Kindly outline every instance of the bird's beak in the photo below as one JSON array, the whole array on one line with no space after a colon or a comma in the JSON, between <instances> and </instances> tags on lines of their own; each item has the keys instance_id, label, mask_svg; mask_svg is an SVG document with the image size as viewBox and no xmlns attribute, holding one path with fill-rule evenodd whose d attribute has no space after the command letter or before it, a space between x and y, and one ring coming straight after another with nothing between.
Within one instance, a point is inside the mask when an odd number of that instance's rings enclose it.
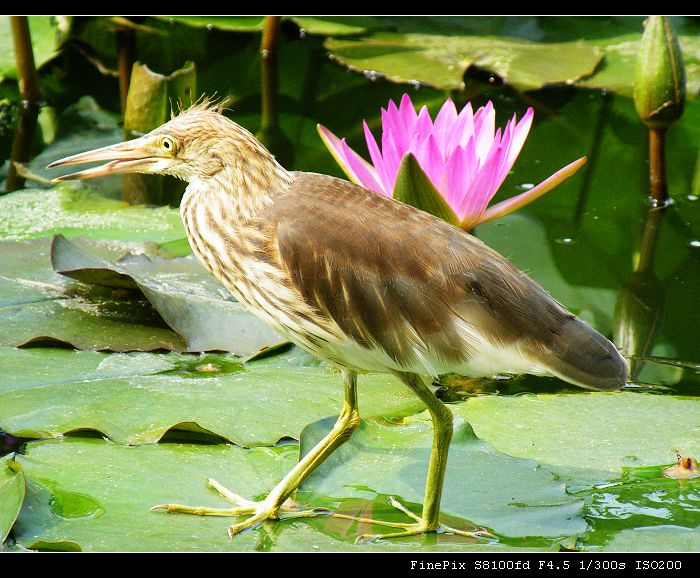
<instances>
[{"instance_id":1,"label":"bird's beak","mask_svg":"<svg viewBox=\"0 0 700 578\"><path fill-rule=\"evenodd\" d=\"M103 161L111 161L102 165L78 172L54 178L52 182L59 182L67 180L93 178L117 173L132 172L139 172L163 158L153 154L153 147L147 138L142 137L128 141L63 158L53 162L46 167L48 169L61 166Z\"/></svg>"}]
</instances>

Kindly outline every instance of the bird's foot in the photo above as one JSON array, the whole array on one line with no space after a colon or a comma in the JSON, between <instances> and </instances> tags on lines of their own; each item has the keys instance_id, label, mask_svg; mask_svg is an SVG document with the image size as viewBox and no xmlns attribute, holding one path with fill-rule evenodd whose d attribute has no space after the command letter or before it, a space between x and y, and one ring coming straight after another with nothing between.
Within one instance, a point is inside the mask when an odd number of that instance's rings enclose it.
<instances>
[{"instance_id":1,"label":"bird's foot","mask_svg":"<svg viewBox=\"0 0 700 578\"><path fill-rule=\"evenodd\" d=\"M394 497L390 497L390 501L391 505L405 514L415 522L411 523L391 522L334 513L330 514L331 517L354 520L358 522L376 524L394 528L401 528L401 530L383 534L364 534L357 537L356 542L369 541L377 539L382 539L404 537L418 535L431 532L438 532L476 538L496 538L486 530L466 531L457 529L437 523L431 523L423 518L413 513L404 506Z\"/></svg>"},{"instance_id":2,"label":"bird's foot","mask_svg":"<svg viewBox=\"0 0 700 578\"><path fill-rule=\"evenodd\" d=\"M274 520L311 517L322 515L328 515L329 511L324 509L298 510L296 506L291 500L287 500L283 505L277 506L267 500L257 501L248 500L226 488L216 481L210 478L207 485L215 490L223 497L234 504L234 508L227 508L197 507L178 504L161 504L151 507L149 511L163 510L167 513L179 513L204 516L223 516L227 517L248 516L246 519L229 527L228 534L232 538L237 534L247 529L257 526L266 520Z\"/></svg>"}]
</instances>

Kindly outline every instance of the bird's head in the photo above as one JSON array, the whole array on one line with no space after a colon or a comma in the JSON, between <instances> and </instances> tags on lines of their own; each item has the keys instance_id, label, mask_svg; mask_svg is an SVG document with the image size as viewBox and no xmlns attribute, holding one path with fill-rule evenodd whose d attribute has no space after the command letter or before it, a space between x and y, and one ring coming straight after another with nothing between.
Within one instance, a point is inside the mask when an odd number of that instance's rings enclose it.
<instances>
[{"instance_id":1,"label":"bird's head","mask_svg":"<svg viewBox=\"0 0 700 578\"><path fill-rule=\"evenodd\" d=\"M167 174L189 181L196 179L207 180L226 170L233 173L254 174L280 168L274 158L247 130L225 117L217 106L204 103L187 109L164 124L142 137L67 157L53 162L46 168L95 162L109 161L99 166L56 178L55 182L76 179L85 179L120 173L144 173Z\"/></svg>"}]
</instances>

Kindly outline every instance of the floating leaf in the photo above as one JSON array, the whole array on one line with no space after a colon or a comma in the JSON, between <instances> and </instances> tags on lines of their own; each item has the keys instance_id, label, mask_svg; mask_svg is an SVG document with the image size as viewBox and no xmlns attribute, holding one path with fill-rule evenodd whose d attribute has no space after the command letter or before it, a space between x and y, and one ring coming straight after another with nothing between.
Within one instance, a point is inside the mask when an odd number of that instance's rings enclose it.
<instances>
[{"instance_id":1,"label":"floating leaf","mask_svg":"<svg viewBox=\"0 0 700 578\"><path fill-rule=\"evenodd\" d=\"M355 70L381 73L394 82L419 82L445 89L458 89L462 86L464 73L472 66L497 75L520 91L533 90L549 84L563 83L571 84L593 73L603 56L603 51L582 41L551 43L538 43L514 38L479 36L444 36L436 34L407 33L403 34L380 32L366 37L342 40L331 38L326 41L325 46L333 58Z\"/></svg>"},{"instance_id":2,"label":"floating leaf","mask_svg":"<svg viewBox=\"0 0 700 578\"><path fill-rule=\"evenodd\" d=\"M621 34L623 35L587 41L605 49L605 58L601 66L592 77L581 80L579 84L584 87L609 89L627 97L632 97L634 86L636 64L640 49L641 36L643 31L641 27L637 33ZM700 38L689 30L685 34L681 31L679 37L687 78L687 98L692 99L700 97Z\"/></svg>"},{"instance_id":3,"label":"floating leaf","mask_svg":"<svg viewBox=\"0 0 700 578\"><path fill-rule=\"evenodd\" d=\"M206 478L210 476L246 495L253 496L270 489L295 462L295 448L243 450L235 446L217 445L202 446L162 444L131 448L119 446L96 439L67 439L28 445L26 454L19 458L29 480L26 500L15 530L17 542L27 547L58 548L65 542L76 544L83 551L125 551L254 550L260 538L256 530L235 541L229 539L225 529L233 522L225 518L204 518L196 516L171 516L148 511L150 507L165 500L194 501L203 505L221 506L221 498L206 487ZM139 532L133 532L134 524L138 524Z\"/></svg>"},{"instance_id":4,"label":"floating leaf","mask_svg":"<svg viewBox=\"0 0 700 578\"><path fill-rule=\"evenodd\" d=\"M57 55L57 30L55 17L43 16L29 16L28 19L35 65L37 69ZM7 77L16 79L16 64L10 22L10 16L0 16L0 81Z\"/></svg>"},{"instance_id":5,"label":"floating leaf","mask_svg":"<svg viewBox=\"0 0 700 578\"><path fill-rule=\"evenodd\" d=\"M124 202L106 198L98 194L89 186L75 184L71 182L62 183L51 190L37 189L25 189L0 197L0 238L19 240L62 234L68 236L88 236L98 239L118 239L128 241L146 241L165 242L185 238L185 233L177 210L167 207L149 208L142 206L132 206Z\"/></svg>"},{"instance_id":6,"label":"floating leaf","mask_svg":"<svg viewBox=\"0 0 700 578\"><path fill-rule=\"evenodd\" d=\"M307 424L337 413L342 405L342 376L324 367L275 367L262 361L241 367L231 355L212 354L202 360L196 356L169 354L100 354L80 352L60 352L50 349L17 350L0 348L1 366L18 371L17 376L7 380L0 389L0 428L18 437L55 437L74 430L86 429L98 431L119 443L137 444L157 442L170 428L191 424L225 439L244 446L272 444L285 437L296 438ZM402 416L423 410L422 403L393 377L379 374L360 377L359 398L363 416ZM34 369L20 371L26 364Z\"/></svg>"},{"instance_id":7,"label":"floating leaf","mask_svg":"<svg viewBox=\"0 0 700 578\"><path fill-rule=\"evenodd\" d=\"M18 544L28 548L93 551L337 551L411 552L424 551L451 552L480 551L497 552L521 549L503 544L480 541L475 543L440 534L430 541L420 538L355 544L356 532L340 534L328 526L327 516L298 520L272 522L230 539L226 531L236 518L167 514L161 511L149 512L151 505L170 501L215 507L227 507L231 504L206 486L206 478L211 477L250 500L264 495L293 467L298 453L296 445L273 448L242 449L235 446L217 445L162 444L133 447L118 446L102 440L75 438L28 444L26 454L18 457L28 480L27 496L14 531ZM552 546L539 545L525 550L551 550ZM132 531L136 523L140 531Z\"/></svg>"},{"instance_id":8,"label":"floating leaf","mask_svg":"<svg viewBox=\"0 0 700 578\"><path fill-rule=\"evenodd\" d=\"M0 459L0 545L5 540L13 525L18 515L24 498L25 490L24 474L19 466L13 462L10 455Z\"/></svg>"},{"instance_id":9,"label":"floating leaf","mask_svg":"<svg viewBox=\"0 0 700 578\"><path fill-rule=\"evenodd\" d=\"M160 316L139 293L122 289L115 290L78 283L53 272L50 266L49 239L38 239L26 242L0 241L0 330L0 346L18 346L48 342L81 349L123 351L166 349L182 351L187 348L182 337L167 327Z\"/></svg>"},{"instance_id":10,"label":"floating leaf","mask_svg":"<svg viewBox=\"0 0 700 578\"><path fill-rule=\"evenodd\" d=\"M699 399L624 392L611 393L585 393L565 395L527 395L511 397L484 396L472 398L460 408L460 415L472 424L477 435L507 454L536 460L566 481L584 486L619 479L623 467L654 465L667 462L670 448L682 447L697 452L700 429L696 417L700 408Z\"/></svg>"},{"instance_id":11,"label":"floating leaf","mask_svg":"<svg viewBox=\"0 0 700 578\"><path fill-rule=\"evenodd\" d=\"M222 30L237 32L250 32L261 31L263 26L264 17L260 16L252 16L248 17L244 16L235 17L207 16L183 16L169 17L163 16L158 18L171 22L182 24L187 26L200 27L210 29L214 28Z\"/></svg>"},{"instance_id":12,"label":"floating leaf","mask_svg":"<svg viewBox=\"0 0 700 578\"><path fill-rule=\"evenodd\" d=\"M486 527L497 534L512 537L535 536L551 537L574 536L584 532L587 526L581 515L582 503L567 494L562 483L553 480L551 474L539 468L535 462L511 457L495 450L476 436L468 423L462 421L457 427L450 447L441 512ZM362 497L373 491L393 495L412 504L422 504L426 473L433 435L430 419L423 414L404 420L400 425L365 421L347 442L332 454L301 488L333 499ZM333 423L328 420L307 427L302 433L301 450L304 454L327 433Z\"/></svg>"},{"instance_id":13,"label":"floating leaf","mask_svg":"<svg viewBox=\"0 0 700 578\"><path fill-rule=\"evenodd\" d=\"M381 19L372 16L291 16L287 17L294 22L308 34L326 36L333 36L352 35L365 33L368 29L384 27Z\"/></svg>"}]
</instances>

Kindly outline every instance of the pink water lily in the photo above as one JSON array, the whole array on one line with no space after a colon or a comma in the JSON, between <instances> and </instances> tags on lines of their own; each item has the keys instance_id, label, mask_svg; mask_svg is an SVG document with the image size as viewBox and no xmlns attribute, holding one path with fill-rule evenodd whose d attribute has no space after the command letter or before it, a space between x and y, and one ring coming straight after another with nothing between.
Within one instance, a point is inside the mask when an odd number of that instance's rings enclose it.
<instances>
[{"instance_id":1,"label":"pink water lily","mask_svg":"<svg viewBox=\"0 0 700 578\"><path fill-rule=\"evenodd\" d=\"M352 181L378 193L392 197L402 159L409 153L415 157L422 169L454 213L459 224L465 230L509 213L536 199L576 172L585 162L585 157L566 166L538 185L518 195L487 208L489 203L509 173L527 137L534 115L533 109L529 108L518 123L515 114L503 130L495 128L495 109L490 101L474 113L470 102L458 113L452 100L448 98L433 121L425 105L417 114L408 94L404 94L398 107L391 100L386 110L382 107L382 127L381 150L367 124L363 122L365 136L372 164L365 160L325 127L318 125L320 135L333 156Z\"/></svg>"}]
</instances>

